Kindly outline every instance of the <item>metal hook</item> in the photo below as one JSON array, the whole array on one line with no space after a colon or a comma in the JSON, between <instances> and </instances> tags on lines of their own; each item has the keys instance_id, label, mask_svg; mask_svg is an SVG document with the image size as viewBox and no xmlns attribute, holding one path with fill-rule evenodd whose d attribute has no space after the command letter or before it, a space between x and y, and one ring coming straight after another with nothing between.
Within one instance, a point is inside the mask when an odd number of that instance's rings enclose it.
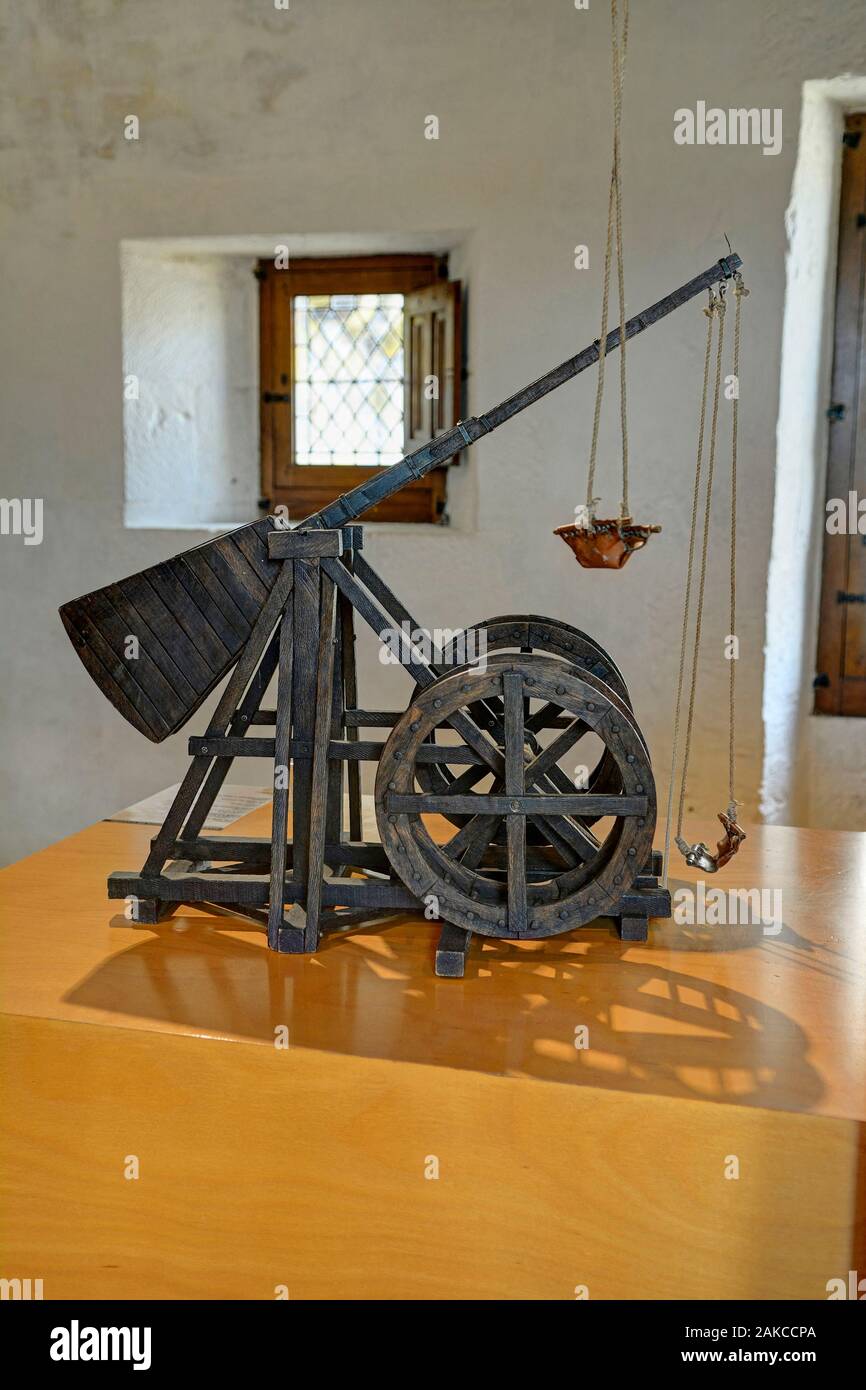
<instances>
[{"instance_id":1,"label":"metal hook","mask_svg":"<svg viewBox=\"0 0 866 1390\"><path fill-rule=\"evenodd\" d=\"M726 865L735 854L746 837L745 833L736 821L734 814L736 807L735 803L731 803L728 808L728 814L718 813L718 817L726 834L718 842L714 854L703 841L690 845L678 836L676 843L689 867L697 868L707 873L714 873Z\"/></svg>"}]
</instances>

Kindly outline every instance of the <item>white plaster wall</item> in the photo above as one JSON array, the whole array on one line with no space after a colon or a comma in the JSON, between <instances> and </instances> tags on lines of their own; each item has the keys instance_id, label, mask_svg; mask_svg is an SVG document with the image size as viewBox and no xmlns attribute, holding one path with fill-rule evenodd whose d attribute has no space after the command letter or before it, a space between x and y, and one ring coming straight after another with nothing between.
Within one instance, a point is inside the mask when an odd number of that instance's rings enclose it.
<instances>
[{"instance_id":1,"label":"white plaster wall","mask_svg":"<svg viewBox=\"0 0 866 1390\"><path fill-rule=\"evenodd\" d=\"M765 739L761 810L768 821L848 829L866 826L866 719L813 715L812 681L816 667L822 553L825 531L826 466L829 428L826 415L831 389L842 132L845 111L866 110L866 76L847 75L829 80L810 80L804 84L796 166L786 219L789 232L772 554L768 585L766 660L763 705Z\"/></svg>"},{"instance_id":2,"label":"white plaster wall","mask_svg":"<svg viewBox=\"0 0 866 1390\"><path fill-rule=\"evenodd\" d=\"M258 297L252 257L240 255L186 254L152 244L124 243L121 249L124 397L125 524L137 527L237 526L255 514L258 495Z\"/></svg>"},{"instance_id":3,"label":"white plaster wall","mask_svg":"<svg viewBox=\"0 0 866 1390\"><path fill-rule=\"evenodd\" d=\"M120 246L125 240L266 234L413 238L428 228L459 227L469 293L470 409L480 411L596 336L609 152L607 5L580 12L564 0L298 0L284 13L265 0L27 0L4 6L5 67L0 187L4 312L0 319L3 493L45 497L45 540L39 548L0 540L3 586L4 744L0 758L7 815L4 855L20 854L177 779L185 763L185 737L154 748L129 728L104 701L78 663L55 615L60 602L195 543L196 533L124 529ZM746 818L756 815L760 777L764 607L771 524L788 204L803 80L866 69L866 27L861 0L727 0L651 0L634 6L625 113L629 312L634 312L721 255L725 230L745 259L752 287L744 344L742 426L741 765ZM550 613L584 626L610 648L624 668L663 782L668 747L704 319L692 305L632 346L631 422L635 510L662 521L666 530L618 576L581 571L550 530L569 517L583 490L594 380L590 373L474 447L455 482L472 525L368 537L368 554L424 622L442 627L513 609ZM783 108L785 146L776 159L754 149L674 145L673 111L697 102ZM716 651L708 660L691 799L709 809L724 799L723 711L727 666ZM720 635L725 629L724 556L714 570L706 628ZM361 664L370 703L398 697L384 687L392 677L371 657ZM601 461L607 497L615 495L614 397ZM573 270L573 247L591 245L591 270ZM123 117L140 115L141 140L123 141ZM439 114L441 139L424 141L424 117Z\"/></svg>"}]
</instances>

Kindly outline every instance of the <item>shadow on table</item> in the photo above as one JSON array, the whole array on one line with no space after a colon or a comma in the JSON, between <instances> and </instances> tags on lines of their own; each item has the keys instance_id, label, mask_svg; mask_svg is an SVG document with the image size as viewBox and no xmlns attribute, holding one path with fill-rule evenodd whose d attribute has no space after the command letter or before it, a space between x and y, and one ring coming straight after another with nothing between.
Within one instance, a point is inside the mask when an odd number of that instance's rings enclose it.
<instances>
[{"instance_id":1,"label":"shadow on table","mask_svg":"<svg viewBox=\"0 0 866 1390\"><path fill-rule=\"evenodd\" d=\"M576 933L530 943L474 939L464 980L440 980L432 972L438 926L408 915L328 935L316 956L279 956L267 950L262 933L234 919L207 917L184 908L185 915L153 928L134 928L137 939L78 984L66 998L77 1006L161 1022L171 1029L228 1035L272 1045L277 1028L288 1027L290 1046L505 1075L528 1075L554 1082L600 1086L608 1089L776 1108L810 1109L821 1099L823 1084L808 1058L809 1039L799 1024L783 1012L740 991L669 966L669 951L727 952L758 948L796 958L799 968L835 971L806 940L785 928L774 938L763 938L760 927L705 928L654 923L649 948L620 942L612 925L603 921Z\"/></svg>"}]
</instances>

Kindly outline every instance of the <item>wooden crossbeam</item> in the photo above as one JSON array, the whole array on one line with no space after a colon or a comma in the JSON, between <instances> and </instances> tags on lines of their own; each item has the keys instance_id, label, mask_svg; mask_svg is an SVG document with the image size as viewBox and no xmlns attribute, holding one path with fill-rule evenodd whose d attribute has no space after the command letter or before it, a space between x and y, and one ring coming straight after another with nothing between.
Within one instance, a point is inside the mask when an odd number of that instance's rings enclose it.
<instances>
[{"instance_id":1,"label":"wooden crossbeam","mask_svg":"<svg viewBox=\"0 0 866 1390\"><path fill-rule=\"evenodd\" d=\"M229 875L201 873L147 875L119 870L108 877L108 895L110 899L155 899L168 902L237 904L242 907L263 906L269 902L271 893L270 876L266 873ZM363 879L334 878L324 880L321 889L321 904L327 906L418 909L419 898L403 885ZM306 891L306 886L285 878L278 895L283 903L299 903Z\"/></svg>"},{"instance_id":2,"label":"wooden crossbeam","mask_svg":"<svg viewBox=\"0 0 866 1390\"><path fill-rule=\"evenodd\" d=\"M213 861L257 863L270 859L271 839L262 837L202 836L192 840L180 839L171 848L171 857L197 861ZM345 840L338 842L327 842L325 848L325 861L352 867L374 869L380 872L389 872L390 864L382 846L374 842L359 842ZM294 845L288 841L286 863L291 866Z\"/></svg>"},{"instance_id":3,"label":"wooden crossbeam","mask_svg":"<svg viewBox=\"0 0 866 1390\"><path fill-rule=\"evenodd\" d=\"M227 758L248 757L275 758L276 739L252 737L238 737L210 738L202 736L189 738L189 753L195 756L202 754ZM486 760L473 750L455 745L422 745L416 757L419 762L448 765L474 765L487 769ZM378 761L385 746L383 741L367 741L329 740L327 747L327 759L337 761ZM312 755L313 745L309 740L292 739L290 752L292 757Z\"/></svg>"},{"instance_id":4,"label":"wooden crossbeam","mask_svg":"<svg viewBox=\"0 0 866 1390\"><path fill-rule=\"evenodd\" d=\"M513 796L501 795L479 795L455 796L426 793L409 794L389 793L386 799L386 810L391 813L433 813L507 816L516 814L525 816L568 815L603 817L643 816L647 814L648 800L646 796L608 795L585 793L577 793L558 795L530 794Z\"/></svg>"}]
</instances>

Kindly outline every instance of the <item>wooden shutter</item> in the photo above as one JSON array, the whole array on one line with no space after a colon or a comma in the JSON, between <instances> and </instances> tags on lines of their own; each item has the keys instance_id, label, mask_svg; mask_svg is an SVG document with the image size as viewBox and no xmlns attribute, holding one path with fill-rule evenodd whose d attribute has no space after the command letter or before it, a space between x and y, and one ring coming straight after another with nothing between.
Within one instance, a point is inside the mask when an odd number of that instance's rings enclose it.
<instances>
[{"instance_id":1,"label":"wooden shutter","mask_svg":"<svg viewBox=\"0 0 866 1390\"><path fill-rule=\"evenodd\" d=\"M406 296L404 303L405 386L404 391L405 449L407 453L455 425L460 417L461 400L461 288L459 282L441 281Z\"/></svg>"},{"instance_id":2,"label":"wooden shutter","mask_svg":"<svg viewBox=\"0 0 866 1390\"><path fill-rule=\"evenodd\" d=\"M291 302L292 298L292 283L288 275L275 272L271 265L261 265L257 273L260 283L260 377L261 397L260 412L262 492L268 506L274 505L276 499L283 500L291 485L293 456L292 391L294 372Z\"/></svg>"},{"instance_id":3,"label":"wooden shutter","mask_svg":"<svg viewBox=\"0 0 866 1390\"><path fill-rule=\"evenodd\" d=\"M825 534L815 700L815 712L851 716L866 716L866 536L857 532L857 501L866 498L866 255L866 114L847 117L842 172L832 397L827 413L830 421L826 499L841 499L854 517L853 533Z\"/></svg>"}]
</instances>

